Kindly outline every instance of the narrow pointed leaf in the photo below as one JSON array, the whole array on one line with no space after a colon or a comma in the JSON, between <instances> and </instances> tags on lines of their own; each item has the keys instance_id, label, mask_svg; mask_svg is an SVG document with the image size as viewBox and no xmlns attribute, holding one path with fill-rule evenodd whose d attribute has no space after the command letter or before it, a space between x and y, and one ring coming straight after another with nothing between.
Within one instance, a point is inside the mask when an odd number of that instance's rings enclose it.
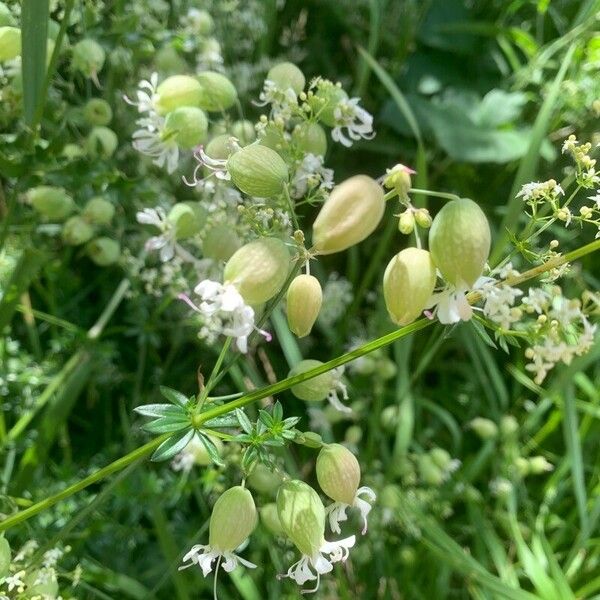
<instances>
[{"instance_id":1,"label":"narrow pointed leaf","mask_svg":"<svg viewBox=\"0 0 600 600\"><path fill-rule=\"evenodd\" d=\"M151 458L152 462L159 462L168 460L183 450L191 440L194 434L194 430L190 428L187 432L183 432L179 434L176 434L166 440L162 443L160 445L153 454Z\"/></svg>"}]
</instances>

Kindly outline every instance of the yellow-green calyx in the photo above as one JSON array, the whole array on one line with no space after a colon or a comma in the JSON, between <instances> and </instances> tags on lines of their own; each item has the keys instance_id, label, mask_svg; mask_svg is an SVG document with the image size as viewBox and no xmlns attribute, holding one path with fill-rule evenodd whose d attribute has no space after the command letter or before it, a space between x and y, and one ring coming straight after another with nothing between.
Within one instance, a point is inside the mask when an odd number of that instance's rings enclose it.
<instances>
[{"instance_id":1,"label":"yellow-green calyx","mask_svg":"<svg viewBox=\"0 0 600 600\"><path fill-rule=\"evenodd\" d=\"M281 485L277 494L277 511L283 531L301 552L305 555L311 557L318 553L324 542L325 518L325 510L319 495L307 484L298 480L290 480Z\"/></svg>"},{"instance_id":2,"label":"yellow-green calyx","mask_svg":"<svg viewBox=\"0 0 600 600\"><path fill-rule=\"evenodd\" d=\"M298 398L305 401L320 401L326 399L334 386L333 376L329 371L327 372L295 385L291 387L292 393ZM291 377L310 370L324 364L320 361L311 359L306 359L294 366L290 371L288 377Z\"/></svg>"},{"instance_id":3,"label":"yellow-green calyx","mask_svg":"<svg viewBox=\"0 0 600 600\"><path fill-rule=\"evenodd\" d=\"M291 283L288 289L286 300L287 317L289 326L291 331L300 338L306 336L310 333L319 313L322 303L322 290L319 281L313 276L306 274L300 274Z\"/></svg>"},{"instance_id":4,"label":"yellow-green calyx","mask_svg":"<svg viewBox=\"0 0 600 600\"><path fill-rule=\"evenodd\" d=\"M213 549L223 552L233 551L249 537L257 523L257 510L251 493L246 489L240 486L236 486L227 490L219 497L214 506L209 525L209 544Z\"/></svg>"},{"instance_id":5,"label":"yellow-green calyx","mask_svg":"<svg viewBox=\"0 0 600 600\"><path fill-rule=\"evenodd\" d=\"M318 482L324 493L334 501L352 505L360 483L361 473L358 461L352 452L340 444L330 444L321 449L317 459L316 468Z\"/></svg>"}]
</instances>

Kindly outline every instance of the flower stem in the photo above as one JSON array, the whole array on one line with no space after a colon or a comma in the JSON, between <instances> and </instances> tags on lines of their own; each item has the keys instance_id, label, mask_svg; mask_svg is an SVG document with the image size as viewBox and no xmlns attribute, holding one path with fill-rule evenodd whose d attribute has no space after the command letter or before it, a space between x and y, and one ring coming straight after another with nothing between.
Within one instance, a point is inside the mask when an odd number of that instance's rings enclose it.
<instances>
[{"instance_id":1,"label":"flower stem","mask_svg":"<svg viewBox=\"0 0 600 600\"><path fill-rule=\"evenodd\" d=\"M416 188L411 188L407 191L410 193L423 195L451 200L460 200L459 196L451 193L439 192Z\"/></svg>"}]
</instances>

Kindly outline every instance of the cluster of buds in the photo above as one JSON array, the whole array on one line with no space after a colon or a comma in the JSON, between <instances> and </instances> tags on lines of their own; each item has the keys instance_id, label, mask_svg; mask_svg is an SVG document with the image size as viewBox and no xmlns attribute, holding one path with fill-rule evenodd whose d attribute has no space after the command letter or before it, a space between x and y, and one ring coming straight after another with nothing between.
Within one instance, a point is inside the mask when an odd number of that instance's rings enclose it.
<instances>
[{"instance_id":1,"label":"cluster of buds","mask_svg":"<svg viewBox=\"0 0 600 600\"><path fill-rule=\"evenodd\" d=\"M597 186L600 182L600 176L595 168L596 162L590 155L592 148L592 144L588 142L586 143L581 143L576 139L575 135L570 135L568 139L564 142L562 149L563 153L569 153L575 161L576 167L576 179L578 184L583 187L589 189Z\"/></svg>"}]
</instances>

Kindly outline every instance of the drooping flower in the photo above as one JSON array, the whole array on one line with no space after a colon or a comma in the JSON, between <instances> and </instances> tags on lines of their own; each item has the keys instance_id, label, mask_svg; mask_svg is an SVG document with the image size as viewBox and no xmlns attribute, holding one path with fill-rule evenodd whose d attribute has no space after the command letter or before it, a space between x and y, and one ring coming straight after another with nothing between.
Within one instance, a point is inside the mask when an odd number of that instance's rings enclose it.
<instances>
[{"instance_id":1,"label":"drooping flower","mask_svg":"<svg viewBox=\"0 0 600 600\"><path fill-rule=\"evenodd\" d=\"M342 98L334 109L333 113L335 124L331 134L334 141L338 142L347 147L352 146L353 142L362 139L372 139L375 134L373 131L373 116L363 108L359 106L360 98Z\"/></svg>"},{"instance_id":2,"label":"drooping flower","mask_svg":"<svg viewBox=\"0 0 600 600\"><path fill-rule=\"evenodd\" d=\"M140 223L153 225L161 231L160 235L149 238L145 245L146 251L151 251L160 250L160 261L165 262L170 260L175 256L176 246L176 229L172 223L168 220L167 215L160 206L155 208L146 208L136 214L137 221Z\"/></svg>"},{"instance_id":3,"label":"drooping flower","mask_svg":"<svg viewBox=\"0 0 600 600\"><path fill-rule=\"evenodd\" d=\"M158 73L154 72L151 75L149 80L141 80L138 85L138 89L136 93L137 101L132 100L124 94L123 99L129 104L136 107L140 113L151 112L155 112L155 105L158 98L157 90L158 86Z\"/></svg>"},{"instance_id":4,"label":"drooping flower","mask_svg":"<svg viewBox=\"0 0 600 600\"><path fill-rule=\"evenodd\" d=\"M139 119L136 122L139 127L133 134L133 147L142 154L152 157L154 164L160 167L166 167L168 173L171 174L176 170L179 159L179 149L174 135L169 135L165 127L165 119L154 112L150 112L149 115Z\"/></svg>"},{"instance_id":5,"label":"drooping flower","mask_svg":"<svg viewBox=\"0 0 600 600\"><path fill-rule=\"evenodd\" d=\"M207 330L203 336L202 329L200 333L203 337L210 337L206 334L222 334L236 339L236 344L241 353L246 353L248 336L256 330L269 341L271 337L268 332L258 329L255 324L255 314L253 308L247 305L235 286L231 284L223 284L209 279L200 282L193 291L202 298L199 305L194 304L186 294L180 294L179 298L204 317L204 326Z\"/></svg>"},{"instance_id":6,"label":"drooping flower","mask_svg":"<svg viewBox=\"0 0 600 600\"><path fill-rule=\"evenodd\" d=\"M351 451L339 444L329 444L321 450L317 459L316 469L318 482L322 490L335 502L326 508L331 530L335 533L341 533L339 522L347 520L346 510L352 507L359 509L363 522L363 536L367 531L367 517L372 507L370 502L376 501L376 494L372 489L366 486L359 487L361 472L359 462ZM364 496L367 500L360 497Z\"/></svg>"},{"instance_id":7,"label":"drooping flower","mask_svg":"<svg viewBox=\"0 0 600 600\"><path fill-rule=\"evenodd\" d=\"M350 548L355 545L355 535L332 543L324 539L325 523L325 509L321 500L316 492L304 482L297 480L290 480L282 484L277 493L277 510L282 529L302 554L301 558L289 568L287 572L279 576L292 578L298 585L303 585L308 581L316 581L315 588L308 590L303 590L302 593L311 593L318 590L321 575L332 571L334 563L347 560Z\"/></svg>"},{"instance_id":8,"label":"drooping flower","mask_svg":"<svg viewBox=\"0 0 600 600\"><path fill-rule=\"evenodd\" d=\"M469 290L466 286L459 288L449 285L440 291L433 294L427 304L425 308L429 309L434 308L433 312L425 313L432 318L437 317L441 324L452 324L470 320L473 314L473 310L468 301L466 295Z\"/></svg>"},{"instance_id":9,"label":"drooping flower","mask_svg":"<svg viewBox=\"0 0 600 600\"><path fill-rule=\"evenodd\" d=\"M197 175L206 167L217 179L227 181L231 179L226 167L227 163L227 159L220 159L212 158L205 153L203 146L199 146L194 152L194 158L198 163L193 171L191 180L188 181L185 176L182 178L185 184L190 187L194 187L199 185L205 180ZM232 149L237 146L237 141L234 137L230 139Z\"/></svg>"},{"instance_id":10,"label":"drooping flower","mask_svg":"<svg viewBox=\"0 0 600 600\"><path fill-rule=\"evenodd\" d=\"M183 564L178 570L182 570L197 564L201 569L205 578L213 569L213 562L217 560L216 571L221 565L226 572L230 572L240 564L249 568L257 568L254 564L233 553L251 534L257 523L257 511L251 493L243 487L235 486L224 492L218 499L213 508L209 525L209 544L205 545L199 544L193 546L183 558Z\"/></svg>"}]
</instances>

